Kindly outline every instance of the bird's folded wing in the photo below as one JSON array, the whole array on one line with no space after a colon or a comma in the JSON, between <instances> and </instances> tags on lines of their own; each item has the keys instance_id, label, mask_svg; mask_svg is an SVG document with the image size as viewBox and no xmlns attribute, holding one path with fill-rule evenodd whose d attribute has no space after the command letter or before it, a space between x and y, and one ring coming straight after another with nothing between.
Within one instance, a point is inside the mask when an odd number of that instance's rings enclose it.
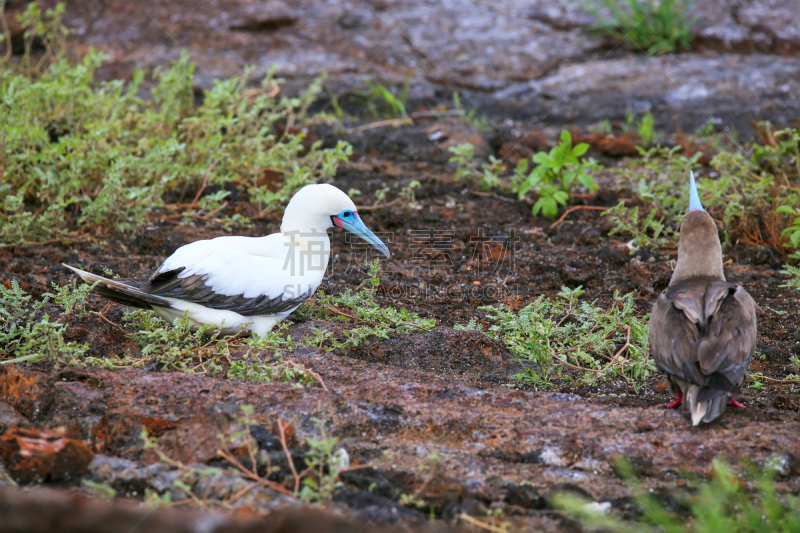
<instances>
[{"instance_id":1,"label":"bird's folded wing","mask_svg":"<svg viewBox=\"0 0 800 533\"><path fill-rule=\"evenodd\" d=\"M704 287L702 298L688 298L690 291L678 291L673 293L677 298L671 301L665 293L661 295L654 306L651 319L650 345L657 366L666 372L687 381L708 388L708 395L718 391L732 392L738 387L752 358L756 335L755 303L743 288L724 282L713 282ZM706 311L710 311L709 315L704 316Z\"/></svg>"},{"instance_id":2,"label":"bird's folded wing","mask_svg":"<svg viewBox=\"0 0 800 533\"><path fill-rule=\"evenodd\" d=\"M170 269L160 268L140 290L164 297L174 298L199 304L216 309L230 310L246 316L275 314L289 311L310 297L318 286L324 273L304 265L297 265L295 255L285 253L282 258L264 256L241 247L224 247L210 252L194 261L191 265L178 265L176 261L164 262Z\"/></svg>"},{"instance_id":3,"label":"bird's folded wing","mask_svg":"<svg viewBox=\"0 0 800 533\"><path fill-rule=\"evenodd\" d=\"M262 255L270 255L277 258L286 255L285 247L279 246L281 239L281 234L274 234L267 237L256 238L237 236L224 236L211 239L192 242L179 248L168 258L164 262L155 274L183 268L189 268L211 255L222 253L229 250L274 250L273 254L267 253ZM282 251L283 255L279 255Z\"/></svg>"},{"instance_id":4,"label":"bird's folded wing","mask_svg":"<svg viewBox=\"0 0 800 533\"><path fill-rule=\"evenodd\" d=\"M698 361L703 373L710 375L716 373L722 374L730 383L735 385L742 379L751 360L755 346L757 327L756 322L755 303L748 293L740 286L724 287L726 296L719 299L715 312L709 316L706 335L698 348ZM708 291L709 296L722 289L712 284Z\"/></svg>"},{"instance_id":5,"label":"bird's folded wing","mask_svg":"<svg viewBox=\"0 0 800 533\"><path fill-rule=\"evenodd\" d=\"M691 372L686 372L686 363L695 359L695 348L700 339L700 326L697 321L689 318L685 313L674 306L663 292L657 300L652 310L650 325L650 346L651 352L658 367L665 372L687 381L693 381Z\"/></svg>"}]
</instances>

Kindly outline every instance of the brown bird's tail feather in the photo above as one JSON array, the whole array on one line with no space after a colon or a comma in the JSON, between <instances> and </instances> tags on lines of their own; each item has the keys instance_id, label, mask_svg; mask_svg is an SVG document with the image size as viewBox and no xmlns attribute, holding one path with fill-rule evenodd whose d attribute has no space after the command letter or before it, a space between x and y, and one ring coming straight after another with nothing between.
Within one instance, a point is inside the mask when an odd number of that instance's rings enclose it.
<instances>
[{"instance_id":1,"label":"brown bird's tail feather","mask_svg":"<svg viewBox=\"0 0 800 533\"><path fill-rule=\"evenodd\" d=\"M145 309L151 309L155 306L168 308L172 306L167 299L141 291L135 286L115 280L111 280L85 271L65 264L62 264L77 274L87 283L97 283L95 291L102 296L110 300L125 305Z\"/></svg>"},{"instance_id":2,"label":"brown bird's tail feather","mask_svg":"<svg viewBox=\"0 0 800 533\"><path fill-rule=\"evenodd\" d=\"M699 401L698 396L703 389L699 386L690 383L685 395L689 412L692 420L693 426L697 426L701 422L709 423L715 419L723 413L727 405L729 394L723 393L706 400Z\"/></svg>"}]
</instances>

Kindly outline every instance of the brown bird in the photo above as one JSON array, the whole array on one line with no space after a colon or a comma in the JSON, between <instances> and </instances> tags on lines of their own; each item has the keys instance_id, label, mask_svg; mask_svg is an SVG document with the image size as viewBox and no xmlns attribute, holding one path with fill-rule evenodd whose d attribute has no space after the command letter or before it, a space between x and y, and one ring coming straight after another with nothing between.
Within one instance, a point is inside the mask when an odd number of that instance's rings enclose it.
<instances>
[{"instance_id":1,"label":"brown bird","mask_svg":"<svg viewBox=\"0 0 800 533\"><path fill-rule=\"evenodd\" d=\"M673 408L681 406L690 413L693 425L714 420L730 405L744 408L733 396L739 392L755 348L757 331L755 302L743 287L726 281L723 270L721 247L715 222L700 204L693 172L690 176L690 210L681 223L677 263L668 287L658 298L653 307L650 320L650 348L657 366L666 373L671 391L677 395L677 400L666 405Z\"/></svg>"}]
</instances>

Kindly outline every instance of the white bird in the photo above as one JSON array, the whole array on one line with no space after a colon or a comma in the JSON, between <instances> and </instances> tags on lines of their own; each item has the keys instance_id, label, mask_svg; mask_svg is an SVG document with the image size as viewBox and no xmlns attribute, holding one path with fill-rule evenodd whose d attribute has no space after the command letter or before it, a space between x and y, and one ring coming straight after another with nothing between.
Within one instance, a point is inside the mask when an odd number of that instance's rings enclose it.
<instances>
[{"instance_id":1,"label":"white bird","mask_svg":"<svg viewBox=\"0 0 800 533\"><path fill-rule=\"evenodd\" d=\"M366 227L356 211L356 206L346 194L330 184L307 185L295 194L285 209L280 232L261 237L226 236L193 242L178 249L146 280L112 280L66 265L88 283L97 283L95 290L108 299L129 306L152 310L169 322L186 315L193 331L202 326L209 326L223 334L236 334L244 328L262 337L310 297L321 284L330 256L330 241L326 230L336 225L358 235L389 258L388 247Z\"/></svg>"}]
</instances>

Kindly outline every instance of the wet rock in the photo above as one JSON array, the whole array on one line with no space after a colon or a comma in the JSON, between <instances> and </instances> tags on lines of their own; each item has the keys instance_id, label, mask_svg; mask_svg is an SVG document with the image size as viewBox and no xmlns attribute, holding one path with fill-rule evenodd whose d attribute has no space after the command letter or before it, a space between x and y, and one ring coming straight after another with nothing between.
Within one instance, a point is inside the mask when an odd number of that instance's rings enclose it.
<instances>
[{"instance_id":1,"label":"wet rock","mask_svg":"<svg viewBox=\"0 0 800 533\"><path fill-rule=\"evenodd\" d=\"M510 390L504 387L466 381L453 369L422 372L424 351L419 349L420 359L402 368L399 352L389 366L307 350L291 354L296 362L311 366L324 378L331 392L316 388L297 388L285 383L260 384L136 370L111 372L96 368L83 369L80 382L105 391L107 410L94 432L96 449L105 449L104 454L129 454L126 462L99 456L89 467L91 479L128 492L148 489L184 497L175 484L176 468L148 466L140 459L142 427L177 448L191 435L170 442L167 436L184 425L210 428L217 415L198 416L210 406L222 413L221 422L238 419L238 405L253 405L255 422L275 437L274 421L280 418L290 421L298 445L320 434L313 420L325 419L328 434L337 436L356 464L372 464L374 470L342 472L345 488L375 493L383 498L397 498L397 489L407 494L416 494L441 512L474 497L481 501L504 501L508 487L540 478L544 487L573 482L598 498L611 499L623 496L626 484L611 473L609 466L616 456L651 458L641 471L655 481L673 469L688 469L704 473L714 456L765 462L775 452L800 458L796 420L777 425L737 413L725 414L738 423L717 425L700 438L680 413L655 407L644 410L639 402L628 408L585 401L578 395ZM186 467L204 474L184 479L196 490L221 499L232 498L243 488L239 475L216 476L213 468L192 462ZM446 353L441 346L480 353L479 337L453 336L446 332L430 346L423 344L440 366ZM255 486L235 502L256 509L272 509L280 499L272 491ZM280 470L273 480L279 483L292 479L281 450L263 451ZM72 404L66 393L56 395L49 417L60 411L60 403ZM431 475L430 454L439 455L438 470ZM304 468L303 455L292 450L297 469ZM265 432L260 438L264 446L278 448ZM195 458L210 450L213 440L205 447L192 450ZM439 328L430 334L418 334L418 343L429 337L436 339ZM457 353L444 360L461 360ZM259 474L267 473L259 462Z\"/></svg>"},{"instance_id":2,"label":"wet rock","mask_svg":"<svg viewBox=\"0 0 800 533\"><path fill-rule=\"evenodd\" d=\"M232 16L226 17L229 21L227 25L228 29L235 31L259 33L270 33L293 25L298 21L298 17L294 15L286 3L279 0L268 0L261 2L232 2Z\"/></svg>"},{"instance_id":3,"label":"wet rock","mask_svg":"<svg viewBox=\"0 0 800 533\"><path fill-rule=\"evenodd\" d=\"M381 497L391 499L399 497L402 492L389 481L387 475L382 473L376 469L369 467L347 471L340 474L340 479L348 486L352 486L363 492L364 490Z\"/></svg>"},{"instance_id":4,"label":"wet rock","mask_svg":"<svg viewBox=\"0 0 800 533\"><path fill-rule=\"evenodd\" d=\"M123 457L138 458L143 451L145 442L142 438L142 429L146 429L149 436L158 437L167 431L175 428L180 424L180 420L176 420L134 415L129 408L111 409L103 415L93 429L93 437L97 452L110 453Z\"/></svg>"},{"instance_id":5,"label":"wet rock","mask_svg":"<svg viewBox=\"0 0 800 533\"><path fill-rule=\"evenodd\" d=\"M230 26L230 29L236 31L257 32L273 32L285 27L291 26L297 22L297 18L289 15L273 15L271 16L245 21Z\"/></svg>"},{"instance_id":6,"label":"wet rock","mask_svg":"<svg viewBox=\"0 0 800 533\"><path fill-rule=\"evenodd\" d=\"M8 426L19 424L25 424L30 422L23 416L10 404L7 401L0 399L0 435L4 432Z\"/></svg>"},{"instance_id":7,"label":"wet rock","mask_svg":"<svg viewBox=\"0 0 800 533\"><path fill-rule=\"evenodd\" d=\"M580 3L562 2L552 2L536 1L526 14L529 19L539 21L549 25L554 28L562 30L566 30L584 27L598 22L593 16L586 11Z\"/></svg>"},{"instance_id":8,"label":"wet rock","mask_svg":"<svg viewBox=\"0 0 800 533\"><path fill-rule=\"evenodd\" d=\"M162 492L171 485L170 473L175 471L173 467L164 463L144 464L127 459L100 454L96 454L87 469L86 476L91 481L107 484L122 495L132 497L144 495L146 489L151 489L157 492Z\"/></svg>"},{"instance_id":9,"label":"wet rock","mask_svg":"<svg viewBox=\"0 0 800 533\"><path fill-rule=\"evenodd\" d=\"M249 431L250 435L254 440L259 450L264 450L268 452L282 451L282 445L279 439L273 435L267 428L259 425L249 425Z\"/></svg>"},{"instance_id":10,"label":"wet rock","mask_svg":"<svg viewBox=\"0 0 800 533\"><path fill-rule=\"evenodd\" d=\"M769 50L770 46L769 38L763 32L754 32L737 20L736 11L739 3L731 0L723 0L719 1L703 1L691 6L688 14L696 19L696 24L692 32L697 36L691 45L700 50L707 50L744 53L765 52Z\"/></svg>"},{"instance_id":11,"label":"wet rock","mask_svg":"<svg viewBox=\"0 0 800 533\"><path fill-rule=\"evenodd\" d=\"M539 489L531 485L527 485L523 484L509 487L506 494L504 501L510 504L519 506L528 509L533 509L538 510L547 508L547 502L546 498L542 496Z\"/></svg>"},{"instance_id":12,"label":"wet rock","mask_svg":"<svg viewBox=\"0 0 800 533\"><path fill-rule=\"evenodd\" d=\"M578 1L515 0L499 6L465 0L435 4L419 0L362 3L301 1L288 3L279 0L257 3L244 0L209 4L201 10L175 0L168 0L147 9L132 9L122 0L110 0L99 10L95 1L74 0L65 14L65 22L73 29L72 46L80 51L93 46L109 54L111 60L101 68L100 76L125 78L135 65L147 70L168 64L186 48L201 68L195 70L196 86L208 89L214 80L239 75L246 65L256 65L255 79L275 65L277 75L287 80L282 92L296 94L314 78L327 71L329 85L343 97L352 92L354 77L366 77L390 85L402 85L410 73L409 110L419 104L429 109L438 104L452 104L452 92L459 91L464 108L495 116L512 116L561 125L565 123L592 124L604 119L623 120L627 110L639 115L650 108L659 126L672 128L676 119L685 130L704 125L711 118L721 118L723 127L750 133L752 117L771 118L774 123L789 124L800 106L792 96L797 93L797 52L800 47L797 25L798 7L796 0L701 0L689 9L688 19L698 18L693 45L696 49L753 54L749 59L735 56L701 57L691 53L658 58L632 57L606 59L605 43L586 30L595 20ZM5 12L12 25L13 49L21 51L21 32L14 18L25 6L16 2ZM53 6L57 0L41 0L42 9ZM763 53L783 55L770 65L771 57Z\"/></svg>"},{"instance_id":13,"label":"wet rock","mask_svg":"<svg viewBox=\"0 0 800 533\"><path fill-rule=\"evenodd\" d=\"M467 491L463 483L456 479L440 473L436 473L430 478L423 480L416 479L408 488L410 493L414 494L427 503L437 509L442 510L451 505L457 504L462 502Z\"/></svg>"},{"instance_id":14,"label":"wet rock","mask_svg":"<svg viewBox=\"0 0 800 533\"><path fill-rule=\"evenodd\" d=\"M782 55L790 55L797 54L800 49L800 28L798 28L797 21L800 16L800 5L794 0L752 0L737 7L735 14L737 21L748 28L756 35L763 34L768 41L770 50Z\"/></svg>"},{"instance_id":15,"label":"wet rock","mask_svg":"<svg viewBox=\"0 0 800 533\"><path fill-rule=\"evenodd\" d=\"M33 422L40 420L47 414L53 402L53 385L52 378L45 373L22 367L18 365L1 365L0 370L0 398L4 399L21 414Z\"/></svg>"},{"instance_id":16,"label":"wet rock","mask_svg":"<svg viewBox=\"0 0 800 533\"><path fill-rule=\"evenodd\" d=\"M54 401L59 407L48 419L49 425L53 425L69 427L73 436L82 439L90 439L94 429L100 421L107 408L107 400L108 394L102 390L103 386L96 376L88 381L81 381L79 369L71 369L63 373L54 380Z\"/></svg>"},{"instance_id":17,"label":"wet rock","mask_svg":"<svg viewBox=\"0 0 800 533\"><path fill-rule=\"evenodd\" d=\"M300 508L277 508L266 516L213 512L206 509L162 509L123 502L114 502L92 499L76 494L39 489L30 491L0 490L0 530L4 533L76 533L90 531L143 531L149 533L195 533L199 531L210 533L313 533L322 531L332 533L368 533L410 531L430 531L430 526L425 524L421 527L400 529L378 525L360 520L350 520L332 512L308 506ZM437 523L437 530L446 533L451 529Z\"/></svg>"},{"instance_id":18,"label":"wet rock","mask_svg":"<svg viewBox=\"0 0 800 533\"><path fill-rule=\"evenodd\" d=\"M347 11L339 18L338 22L341 27L345 29L356 29L360 28L363 24L363 18L359 14Z\"/></svg>"},{"instance_id":19,"label":"wet rock","mask_svg":"<svg viewBox=\"0 0 800 533\"><path fill-rule=\"evenodd\" d=\"M370 520L374 520L380 523L394 523L401 519L415 521L419 518L417 513L405 507L398 504L397 500L388 498L367 491L350 492L340 491L334 495L333 501L337 503L341 503L353 509L359 510L361 515Z\"/></svg>"},{"instance_id":20,"label":"wet rock","mask_svg":"<svg viewBox=\"0 0 800 533\"><path fill-rule=\"evenodd\" d=\"M555 496L564 494L586 500L595 500L587 490L576 484L567 482L568 483L562 483L551 487L546 497L547 505L553 507L553 497Z\"/></svg>"},{"instance_id":21,"label":"wet rock","mask_svg":"<svg viewBox=\"0 0 800 533\"><path fill-rule=\"evenodd\" d=\"M773 118L780 123L787 123L800 113L800 102L793 98L800 90L800 61L793 57L778 57L761 54L742 56L729 54L710 57L687 55L652 57L630 57L608 60L595 60L563 66L541 78L496 92L493 96L498 106L510 109L525 110L527 116L533 118L545 116L549 122L592 124L604 120L621 121L630 110L639 115L650 109L656 119L656 125L674 127L676 120L685 132L704 126L711 118L720 119L724 128L734 128L739 131L752 131L751 120L755 117Z\"/></svg>"},{"instance_id":22,"label":"wet rock","mask_svg":"<svg viewBox=\"0 0 800 533\"><path fill-rule=\"evenodd\" d=\"M196 463L206 463L218 457L218 450L225 451L243 446L245 442L245 428L230 417L216 409L212 407L201 410L193 417L182 422L176 429L168 431L157 440L158 451L174 460L185 464ZM154 462L159 460L159 454L150 449L142 458L145 462Z\"/></svg>"},{"instance_id":23,"label":"wet rock","mask_svg":"<svg viewBox=\"0 0 800 533\"><path fill-rule=\"evenodd\" d=\"M7 428L0 439L0 456L8 471L18 482L25 483L39 481L69 479L82 472L91 461L94 454L87 445L80 441L66 437L64 431L46 431L27 426L14 425Z\"/></svg>"}]
</instances>

